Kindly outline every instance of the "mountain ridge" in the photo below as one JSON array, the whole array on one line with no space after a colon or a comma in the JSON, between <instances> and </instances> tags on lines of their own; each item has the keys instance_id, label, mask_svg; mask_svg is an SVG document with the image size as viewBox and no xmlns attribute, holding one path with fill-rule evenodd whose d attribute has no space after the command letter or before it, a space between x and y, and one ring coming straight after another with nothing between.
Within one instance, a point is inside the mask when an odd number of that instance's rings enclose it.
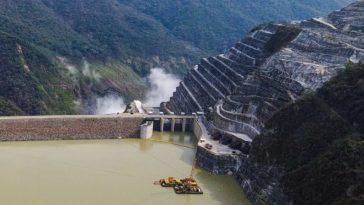
<instances>
[{"instance_id":1,"label":"mountain ridge","mask_svg":"<svg viewBox=\"0 0 364 205\"><path fill-rule=\"evenodd\" d=\"M96 1L72 0L5 0L0 2L0 31L27 43L54 63L48 65L50 70L58 70L63 76L54 75L65 80L65 84L71 87L69 92L74 103L68 104L77 113L93 113L97 97L112 95L121 96L127 102L136 99L144 99L147 85L144 79L150 73L150 69L156 67L162 67L169 73L184 76L191 67L202 57L219 52L232 44L234 38L243 34L252 23L251 19L256 18L252 14L257 13L268 18L261 18L256 21L263 21L278 18L281 14L272 9L267 9L254 3L256 12L244 13L238 8L244 8L248 5L233 1L225 5L218 1L213 2L203 1L189 1L185 2L177 1L170 2L156 1L141 2L136 0L131 1L115 0ZM305 12L301 11L300 15L315 15L311 8L324 3L313 4L314 2L305 2ZM295 6L297 2L287 1L285 8L288 14L300 7ZM321 12L326 12L333 7L337 8L345 2L334 1L329 7L319 7ZM94 75L90 76L84 75L85 64ZM45 114L48 112L31 112L27 111L23 114ZM30 70L36 70L43 65L34 64ZM8 66L15 66L8 62ZM288 18L298 17L293 15ZM67 108L70 113L75 113ZM237 4L236 8L231 4ZM143 5L148 9L142 9Z\"/></svg>"}]
</instances>

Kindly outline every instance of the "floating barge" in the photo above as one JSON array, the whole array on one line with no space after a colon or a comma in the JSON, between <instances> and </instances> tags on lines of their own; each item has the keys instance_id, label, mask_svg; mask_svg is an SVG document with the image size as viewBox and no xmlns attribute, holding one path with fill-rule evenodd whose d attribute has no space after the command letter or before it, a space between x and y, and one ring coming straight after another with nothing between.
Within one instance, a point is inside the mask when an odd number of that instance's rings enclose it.
<instances>
[{"instance_id":1,"label":"floating barge","mask_svg":"<svg viewBox=\"0 0 364 205\"><path fill-rule=\"evenodd\" d=\"M181 186L176 186L173 188L176 194L203 194L203 192L199 186L197 185L195 186L183 185Z\"/></svg>"},{"instance_id":2,"label":"floating barge","mask_svg":"<svg viewBox=\"0 0 364 205\"><path fill-rule=\"evenodd\" d=\"M173 177L167 177L167 178L159 180L159 184L163 187L172 187L176 194L203 194L203 192L201 188L198 185L195 179L194 179L190 177L183 179L176 179ZM158 181L157 183L154 184L158 184Z\"/></svg>"},{"instance_id":3,"label":"floating barge","mask_svg":"<svg viewBox=\"0 0 364 205\"><path fill-rule=\"evenodd\" d=\"M173 187L178 185L181 184L181 180L178 180L173 177L167 177L167 178L159 180L159 184L163 187Z\"/></svg>"}]
</instances>

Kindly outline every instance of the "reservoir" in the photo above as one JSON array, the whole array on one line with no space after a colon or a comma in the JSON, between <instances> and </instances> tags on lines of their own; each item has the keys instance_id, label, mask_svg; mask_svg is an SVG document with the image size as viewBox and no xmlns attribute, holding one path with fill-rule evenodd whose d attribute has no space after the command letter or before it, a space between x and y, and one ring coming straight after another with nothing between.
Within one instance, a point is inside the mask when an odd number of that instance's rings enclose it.
<instances>
[{"instance_id":1,"label":"reservoir","mask_svg":"<svg viewBox=\"0 0 364 205\"><path fill-rule=\"evenodd\" d=\"M196 138L188 133L171 133L167 132L161 133L155 132L152 140L131 139L113 140L57 141L0 142L0 162L1 166L0 173L0 204L13 205L152 205L221 205L225 204L234 205L245 205L249 204L236 181L230 176L215 176L197 168L193 170L193 176L198 182L204 193L203 195L176 195L171 188L163 188L152 183L156 180L170 176L181 178L189 176L196 151Z\"/></svg>"}]
</instances>

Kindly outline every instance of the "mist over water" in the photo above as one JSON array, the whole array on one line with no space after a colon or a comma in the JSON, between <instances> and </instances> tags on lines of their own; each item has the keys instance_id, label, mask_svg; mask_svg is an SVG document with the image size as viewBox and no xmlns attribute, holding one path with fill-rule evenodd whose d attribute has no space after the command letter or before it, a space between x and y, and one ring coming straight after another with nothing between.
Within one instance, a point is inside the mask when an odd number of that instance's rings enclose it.
<instances>
[{"instance_id":1,"label":"mist over water","mask_svg":"<svg viewBox=\"0 0 364 205\"><path fill-rule=\"evenodd\" d=\"M101 115L104 114L120 113L124 111L126 107L123 98L115 95L110 95L112 94L101 97L100 97L96 99L96 110L95 114Z\"/></svg>"},{"instance_id":2,"label":"mist over water","mask_svg":"<svg viewBox=\"0 0 364 205\"><path fill-rule=\"evenodd\" d=\"M147 82L148 82L150 86L148 90L147 89L146 99L144 102L145 105L150 106L159 106L161 102L164 102L169 100L176 88L179 84L181 80L176 76L175 75L166 73L163 69L159 68L153 68L150 74L147 78Z\"/></svg>"}]
</instances>

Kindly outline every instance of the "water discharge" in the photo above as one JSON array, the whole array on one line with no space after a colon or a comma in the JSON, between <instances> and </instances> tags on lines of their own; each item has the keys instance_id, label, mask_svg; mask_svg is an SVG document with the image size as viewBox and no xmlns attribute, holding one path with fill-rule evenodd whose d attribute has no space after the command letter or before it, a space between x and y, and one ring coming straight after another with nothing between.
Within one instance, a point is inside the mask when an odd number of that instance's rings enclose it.
<instances>
[{"instance_id":1,"label":"water discharge","mask_svg":"<svg viewBox=\"0 0 364 205\"><path fill-rule=\"evenodd\" d=\"M189 134L175 133L177 134L166 133L162 134L157 132L151 140L128 139L122 140L63 141L21 142L6 142L0 143L0 162L1 166L0 173L0 204L15 205L97 205L105 204L110 205L130 204L137 205L165 205L169 204L180 205L220 205L224 204L235 205L245 205L249 204L245 198L242 191L232 177L226 176L214 176L204 171L196 169L192 172L204 191L204 195L176 195L172 189L153 185L153 181L169 176L181 178L188 176L191 170L191 166L195 153L196 139Z\"/></svg>"}]
</instances>

